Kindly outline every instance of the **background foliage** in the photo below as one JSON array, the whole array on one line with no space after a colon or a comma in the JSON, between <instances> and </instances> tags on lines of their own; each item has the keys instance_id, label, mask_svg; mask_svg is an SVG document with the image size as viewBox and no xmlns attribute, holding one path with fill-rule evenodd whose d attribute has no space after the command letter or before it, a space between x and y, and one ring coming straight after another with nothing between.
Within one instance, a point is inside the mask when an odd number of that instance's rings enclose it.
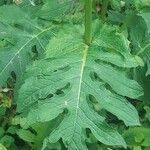
<instances>
[{"instance_id":1,"label":"background foliage","mask_svg":"<svg viewBox=\"0 0 150 150\"><path fill-rule=\"evenodd\" d=\"M30 116L31 110L37 110L33 108L34 102L28 101L24 105L23 101L26 97L26 93L34 93L39 84L43 76L39 73L42 67L42 73L52 73L52 68L51 64L58 69L51 78L47 75L42 83L46 84L49 79L56 81L57 72L68 77L72 72L65 65L59 66L58 62L68 62L73 64L72 60L80 59L80 55L75 52L70 53L70 59L62 58L58 57L63 53L59 53L62 49L67 53L68 49L85 50L81 35L83 31L84 15L84 0L65 0L61 1L51 0L1 0L0 3L0 149L16 150L41 149L66 149L64 142L66 139L57 141L53 144L48 140L57 138L55 134L49 135L63 119L63 116L48 118L41 118L42 121L34 124L37 118L33 118L35 112ZM100 20L102 23L93 22L95 42L90 48L94 51L98 46L104 48L100 56L95 55L88 59L92 60L94 56L97 62L92 64L95 68L99 66L104 71L103 67L111 69L114 75L124 77L125 74L132 79L136 80L141 85L144 90L144 95L141 94L141 88L136 89L139 92L130 94L130 89L126 89L122 93L121 88L116 89L115 95L109 85L111 76L102 78L107 84L107 92L112 92L109 96L115 98L112 100L123 99L123 95L137 109L139 116L139 121L135 109L129 104L124 105L116 102L117 106L125 109L125 112L117 111L116 107L113 111L113 102L109 108L109 112L102 110L93 97L89 98L92 103L91 107L104 117L109 125L120 133L124 139L127 145L127 149L132 150L149 150L150 148L150 83L150 0L93 0L93 20ZM112 149L117 150L126 149L119 146L110 146L112 139L103 145L88 129L85 131L87 135L85 139L88 149L95 150L101 150ZM56 106L51 105L47 110L41 108L41 113L51 111L56 115L62 109L52 109ZM124 78L127 83L132 87L138 88L135 82L131 82L128 78ZM62 92L66 92L69 87L56 91L55 95L61 96ZM106 63L100 63L99 59L105 61L105 59L109 60L114 65L110 66ZM88 83L90 79L85 75L87 84L98 86L94 82ZM97 75L93 74L91 79L93 78L102 84ZM116 62L120 56L119 51L124 58L124 61ZM47 95L45 88L42 92L41 99ZM117 74L118 67L122 67L122 70ZM85 92L94 94L88 88ZM67 85L65 80L65 84L60 82L58 86L63 85ZM103 108L107 110L107 105L103 104ZM57 57L57 61L53 60L53 56ZM37 76L40 75L37 84ZM126 117L124 113L129 112ZM118 83L119 87L124 86ZM117 51L113 51L114 46ZM53 95L48 95L48 99ZM101 34L102 39L98 38ZM108 53L107 49L112 51ZM106 68L104 72L108 73ZM91 66L90 62L87 66ZM131 125L139 125L133 127ZM59 88L54 86L54 89ZM113 75L112 81L115 77ZM122 141L119 135L120 139L118 141ZM27 82L24 84L25 79ZM35 98L37 95L33 95ZM74 70L73 75L76 70ZM96 73L102 75L101 73ZM34 82L34 84L29 83Z\"/></svg>"}]
</instances>

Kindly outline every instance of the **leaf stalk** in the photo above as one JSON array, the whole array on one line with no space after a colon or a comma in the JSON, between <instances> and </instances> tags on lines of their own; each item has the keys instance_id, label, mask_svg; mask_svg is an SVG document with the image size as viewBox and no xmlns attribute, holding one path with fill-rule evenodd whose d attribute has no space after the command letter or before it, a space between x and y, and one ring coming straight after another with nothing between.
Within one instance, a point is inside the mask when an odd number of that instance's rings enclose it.
<instances>
[{"instance_id":1,"label":"leaf stalk","mask_svg":"<svg viewBox=\"0 0 150 150\"><path fill-rule=\"evenodd\" d=\"M90 45L92 38L92 0L85 0L85 31L84 35L85 43L88 45Z\"/></svg>"}]
</instances>

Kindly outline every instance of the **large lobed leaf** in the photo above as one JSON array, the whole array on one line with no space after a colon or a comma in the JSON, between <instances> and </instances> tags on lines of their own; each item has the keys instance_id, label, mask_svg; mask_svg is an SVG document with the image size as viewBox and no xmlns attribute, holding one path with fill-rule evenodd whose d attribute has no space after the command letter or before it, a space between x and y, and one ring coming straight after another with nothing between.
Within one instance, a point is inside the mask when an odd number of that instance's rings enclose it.
<instances>
[{"instance_id":1,"label":"large lobed leaf","mask_svg":"<svg viewBox=\"0 0 150 150\"><path fill-rule=\"evenodd\" d=\"M37 20L37 19L32 18L28 13L22 11L19 7L13 5L9 6L2 6L0 9L0 40L6 41L5 42L4 46L0 48L0 87L5 85L7 80L10 75L12 71L16 73L17 77L20 77L23 73L27 64L30 62L33 57L32 56L34 53L39 55L43 53L45 50L45 46L48 42L50 38L53 34L52 30L53 26L50 26L46 28L39 24Z\"/></svg>"},{"instance_id":2,"label":"large lobed leaf","mask_svg":"<svg viewBox=\"0 0 150 150\"><path fill-rule=\"evenodd\" d=\"M95 28L95 34L91 45L89 46L85 45L82 37L83 33L81 26L67 26L55 37L50 42L46 51L46 58L42 60L37 61L27 69L26 73L24 76L24 82L19 91L17 103L18 105L17 110L26 120L26 125L29 126L37 122L44 122L60 118L59 115L63 116L62 121L49 133L49 137L46 139L51 143L56 143L61 137L67 149L76 150L76 149L81 150L87 149L85 142L86 136L85 128L90 130L98 140L107 145L121 145L125 147L126 145L123 139L117 131L111 127L105 122L105 118L99 111L95 109L94 105L97 104L100 106L100 110L105 110L115 115L128 126L133 125L140 125L136 109L129 103L125 97L136 98L142 95L142 89L137 82L128 78L124 72L124 69L135 67L142 64L142 63L139 57L131 55L129 51L129 43L126 38L113 27L98 24Z\"/></svg>"}]
</instances>

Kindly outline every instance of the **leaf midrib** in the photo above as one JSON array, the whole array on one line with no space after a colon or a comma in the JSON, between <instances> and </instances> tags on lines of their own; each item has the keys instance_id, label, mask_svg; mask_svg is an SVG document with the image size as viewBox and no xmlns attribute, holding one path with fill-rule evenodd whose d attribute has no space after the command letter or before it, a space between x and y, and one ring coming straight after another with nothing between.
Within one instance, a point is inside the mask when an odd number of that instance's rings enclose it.
<instances>
[{"instance_id":1,"label":"leaf midrib","mask_svg":"<svg viewBox=\"0 0 150 150\"><path fill-rule=\"evenodd\" d=\"M72 133L75 133L75 126L77 125L75 125L77 121L76 122L78 115L78 111L80 102L80 98L82 85L83 76L86 63L88 51L89 46L87 45L85 45L85 48L83 52L83 55L81 67L80 76L78 90L77 97L76 110L74 111L76 111L75 115L74 126L74 132Z\"/></svg>"}]
</instances>

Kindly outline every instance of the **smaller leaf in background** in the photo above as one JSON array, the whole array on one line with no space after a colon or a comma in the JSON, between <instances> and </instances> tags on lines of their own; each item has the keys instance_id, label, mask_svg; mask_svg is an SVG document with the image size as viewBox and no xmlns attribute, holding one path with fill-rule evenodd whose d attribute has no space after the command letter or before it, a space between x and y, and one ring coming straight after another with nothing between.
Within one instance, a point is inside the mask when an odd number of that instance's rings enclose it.
<instances>
[{"instance_id":1,"label":"smaller leaf in background","mask_svg":"<svg viewBox=\"0 0 150 150\"><path fill-rule=\"evenodd\" d=\"M145 118L148 119L149 123L150 121L150 107L149 106L145 106L144 109L146 112Z\"/></svg>"},{"instance_id":2,"label":"smaller leaf in background","mask_svg":"<svg viewBox=\"0 0 150 150\"><path fill-rule=\"evenodd\" d=\"M52 148L56 149L55 148L59 150L60 146L59 142L55 143L56 144L49 143L49 140L48 142L47 138L49 134L55 126L56 124L57 126L58 121L54 120L50 122L41 123L37 123L29 127L28 127L23 123L25 123L24 118L17 117L13 118L12 124L15 125L19 125L23 128L21 129L16 130L16 128L13 129L13 131L15 130L17 134L20 138L28 143L29 143L30 146L34 149L39 149L37 148L43 149L47 148L50 149L54 149ZM59 122L61 119L60 117L60 119ZM28 128L30 129L27 129Z\"/></svg>"},{"instance_id":3,"label":"smaller leaf in background","mask_svg":"<svg viewBox=\"0 0 150 150\"><path fill-rule=\"evenodd\" d=\"M150 1L148 0L140 0L141 3L145 6L150 6Z\"/></svg>"},{"instance_id":4,"label":"smaller leaf in background","mask_svg":"<svg viewBox=\"0 0 150 150\"><path fill-rule=\"evenodd\" d=\"M148 29L148 33L150 33L150 11L148 12L144 12L140 13L140 17L141 15L143 19L144 19Z\"/></svg>"},{"instance_id":5,"label":"smaller leaf in background","mask_svg":"<svg viewBox=\"0 0 150 150\"><path fill-rule=\"evenodd\" d=\"M116 24L120 24L124 22L125 18L125 15L124 14L119 12L120 11L110 10L108 13L108 21Z\"/></svg>"},{"instance_id":6,"label":"smaller leaf in background","mask_svg":"<svg viewBox=\"0 0 150 150\"><path fill-rule=\"evenodd\" d=\"M149 93L150 85L150 75L149 75L145 77L144 75L142 76L140 76L140 71L139 73L138 71L137 76L139 75L139 78L137 78L143 87L144 91L144 94L142 98L144 106L145 105L150 105L150 91ZM143 72L142 68L141 70L140 68L141 72Z\"/></svg>"},{"instance_id":7,"label":"smaller leaf in background","mask_svg":"<svg viewBox=\"0 0 150 150\"><path fill-rule=\"evenodd\" d=\"M5 131L1 126L0 128L0 138L2 138L5 132Z\"/></svg>"},{"instance_id":8,"label":"smaller leaf in background","mask_svg":"<svg viewBox=\"0 0 150 150\"><path fill-rule=\"evenodd\" d=\"M8 129L7 129L6 133L9 134L13 135L17 133L18 127L17 126L13 126L12 123Z\"/></svg>"},{"instance_id":9,"label":"smaller leaf in background","mask_svg":"<svg viewBox=\"0 0 150 150\"><path fill-rule=\"evenodd\" d=\"M8 135L3 136L0 140L0 144L1 143L7 148L9 148L14 142L14 138Z\"/></svg>"},{"instance_id":10,"label":"smaller leaf in background","mask_svg":"<svg viewBox=\"0 0 150 150\"><path fill-rule=\"evenodd\" d=\"M12 104L12 99L6 95L4 94L3 93L2 103L3 107L5 107L10 108Z\"/></svg>"},{"instance_id":11,"label":"smaller leaf in background","mask_svg":"<svg viewBox=\"0 0 150 150\"><path fill-rule=\"evenodd\" d=\"M126 14L128 15L127 17L126 24L129 30L129 37L131 41L132 53L135 53L141 57L145 63L145 67L139 67L134 69L134 74L133 72L134 79L135 79L140 82L140 83L143 87L144 91L144 96L140 97L140 98L143 102L144 105L149 105L150 103L150 91L149 93L150 85L150 75L149 77L150 71L150 36L148 32L147 26L144 20L140 14L136 15L136 13L132 11L131 11Z\"/></svg>"},{"instance_id":12,"label":"smaller leaf in background","mask_svg":"<svg viewBox=\"0 0 150 150\"><path fill-rule=\"evenodd\" d=\"M117 10L120 11L121 9L122 4L121 6L121 0L112 0L110 1L111 5L111 6L113 10Z\"/></svg>"},{"instance_id":13,"label":"smaller leaf in background","mask_svg":"<svg viewBox=\"0 0 150 150\"><path fill-rule=\"evenodd\" d=\"M42 150L62 150L63 149L61 144L59 142L50 144L47 140L46 143L44 140L45 143L43 145ZM45 147L46 147L46 148L45 149Z\"/></svg>"},{"instance_id":14,"label":"smaller leaf in background","mask_svg":"<svg viewBox=\"0 0 150 150\"><path fill-rule=\"evenodd\" d=\"M4 115L5 115L6 108L1 105L0 106L0 117Z\"/></svg>"},{"instance_id":15,"label":"smaller leaf in background","mask_svg":"<svg viewBox=\"0 0 150 150\"><path fill-rule=\"evenodd\" d=\"M149 7L150 5L150 1L148 0L129 0L127 1L132 1L132 2L138 11L139 11L144 8L147 7Z\"/></svg>"},{"instance_id":16,"label":"smaller leaf in background","mask_svg":"<svg viewBox=\"0 0 150 150\"><path fill-rule=\"evenodd\" d=\"M130 128L123 133L123 136L128 146L133 146L133 148L136 144L138 146L149 147L150 145L150 128L138 127L133 127L135 128Z\"/></svg>"},{"instance_id":17,"label":"smaller leaf in background","mask_svg":"<svg viewBox=\"0 0 150 150\"><path fill-rule=\"evenodd\" d=\"M134 145L133 150L142 150L141 147L142 146L135 146Z\"/></svg>"},{"instance_id":18,"label":"smaller leaf in background","mask_svg":"<svg viewBox=\"0 0 150 150\"><path fill-rule=\"evenodd\" d=\"M65 15L67 15L67 14L72 12L72 8L73 9L76 2L76 0L43 0L44 4L41 9L41 10L37 12L37 15L41 18L49 20L62 20Z\"/></svg>"},{"instance_id":19,"label":"smaller leaf in background","mask_svg":"<svg viewBox=\"0 0 150 150\"><path fill-rule=\"evenodd\" d=\"M35 136L32 132L31 134L31 131L22 129L20 129L17 133L18 136L25 141L30 142L35 142L36 136L36 134Z\"/></svg>"},{"instance_id":20,"label":"smaller leaf in background","mask_svg":"<svg viewBox=\"0 0 150 150\"><path fill-rule=\"evenodd\" d=\"M145 63L146 67L147 67L146 76L150 74L150 33L149 35L148 30L146 24L144 20L141 16L135 14L135 12L131 11L127 13L126 25L127 25L129 32L129 37L131 42L132 52L132 53L136 54L142 58Z\"/></svg>"},{"instance_id":21,"label":"smaller leaf in background","mask_svg":"<svg viewBox=\"0 0 150 150\"><path fill-rule=\"evenodd\" d=\"M5 146L1 144L0 145L0 150L7 150Z\"/></svg>"}]
</instances>

